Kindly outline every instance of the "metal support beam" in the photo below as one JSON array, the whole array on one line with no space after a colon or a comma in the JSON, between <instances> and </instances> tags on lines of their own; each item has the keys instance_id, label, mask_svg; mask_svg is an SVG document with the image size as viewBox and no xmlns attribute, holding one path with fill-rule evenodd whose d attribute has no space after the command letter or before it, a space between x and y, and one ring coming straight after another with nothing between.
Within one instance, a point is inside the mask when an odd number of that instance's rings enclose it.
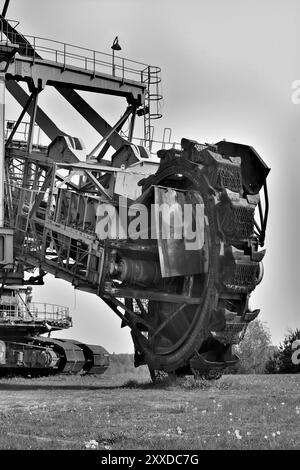
<instances>
[{"instance_id":1,"label":"metal support beam","mask_svg":"<svg viewBox=\"0 0 300 470\"><path fill-rule=\"evenodd\" d=\"M72 88L60 86L55 84L54 87L81 115L93 128L103 136L108 135L107 141L116 151L127 142L118 133L117 128L111 133L111 126ZM2 21L0 25L9 40L16 40L20 46L20 53L22 53L22 47L24 47L26 52L26 57L30 55L36 59L41 59L27 39L15 30L2 16ZM67 135L66 133L59 130L55 125L41 109L37 107L36 121L40 128L45 132L48 137L52 140L59 135ZM23 107L25 106L28 96L17 83L12 80L7 83L7 89ZM103 157L103 155L109 147L105 146L105 152L103 148L99 160ZM132 135L135 116L134 116L131 123L131 135Z\"/></svg>"},{"instance_id":2,"label":"metal support beam","mask_svg":"<svg viewBox=\"0 0 300 470\"><path fill-rule=\"evenodd\" d=\"M0 29L7 37L10 42L19 44L19 45L23 44L23 46L20 46L18 50L20 53L25 52L26 55L30 55L33 57L40 58L40 57L33 49L31 45L27 39L13 27L10 24L4 17L3 13L0 17ZM4 13L6 13L7 7L4 6L4 10L3 8Z\"/></svg>"},{"instance_id":3,"label":"metal support beam","mask_svg":"<svg viewBox=\"0 0 300 470\"><path fill-rule=\"evenodd\" d=\"M110 200L112 199L111 197L105 189L101 184L94 176L91 172L87 171L85 171L85 173L92 181L99 190Z\"/></svg>"},{"instance_id":4,"label":"metal support beam","mask_svg":"<svg viewBox=\"0 0 300 470\"><path fill-rule=\"evenodd\" d=\"M73 177L78 175L81 176L82 174L82 170L77 170L79 171L71 171L71 173L64 178L60 178L60 183L57 184L56 188L58 189L62 187L64 185L70 182ZM79 190L79 186L77 184L76 187L73 183L73 187L77 189L75 190ZM59 178L59 177L56 173L56 177Z\"/></svg>"},{"instance_id":5,"label":"metal support beam","mask_svg":"<svg viewBox=\"0 0 300 470\"><path fill-rule=\"evenodd\" d=\"M32 93L29 97L27 102L25 106L22 110L20 115L17 121L6 142L6 147L8 147L14 136L21 122L31 103L33 98L33 94Z\"/></svg>"},{"instance_id":6,"label":"metal support beam","mask_svg":"<svg viewBox=\"0 0 300 470\"><path fill-rule=\"evenodd\" d=\"M52 176L54 172L53 168L49 168L43 184L36 198L33 206L31 209L29 217L30 219L34 217L38 208L40 205L43 199L45 192L49 187L52 179Z\"/></svg>"},{"instance_id":7,"label":"metal support beam","mask_svg":"<svg viewBox=\"0 0 300 470\"><path fill-rule=\"evenodd\" d=\"M123 115L115 125L111 128L107 134L103 136L103 138L90 153L90 154L87 155L87 159L92 158L95 152L99 150L103 143L108 142L110 137L115 133L116 128L117 128L126 121L129 116L132 112L133 108L129 106Z\"/></svg>"},{"instance_id":8,"label":"metal support beam","mask_svg":"<svg viewBox=\"0 0 300 470\"><path fill-rule=\"evenodd\" d=\"M0 227L4 227L4 185L5 163L5 79L3 74L0 74Z\"/></svg>"},{"instance_id":9,"label":"metal support beam","mask_svg":"<svg viewBox=\"0 0 300 470\"><path fill-rule=\"evenodd\" d=\"M129 131L128 135L128 139L131 143L132 142L134 129L135 123L136 113L136 109L135 107L132 113L132 117L130 123Z\"/></svg>"},{"instance_id":10,"label":"metal support beam","mask_svg":"<svg viewBox=\"0 0 300 470\"><path fill-rule=\"evenodd\" d=\"M100 162L103 158L111 146L108 141L103 147L99 153L97 157L98 162ZM115 131L119 133L123 126L125 122L123 122L118 126L116 126Z\"/></svg>"},{"instance_id":11,"label":"metal support beam","mask_svg":"<svg viewBox=\"0 0 300 470\"><path fill-rule=\"evenodd\" d=\"M59 129L51 119L46 115L42 109L37 106L36 112L36 116L35 120L37 124L43 131L48 137L51 141L60 135L67 135L66 133ZM20 105L24 108L28 102L29 96L18 83L12 80L6 80L6 87L7 89ZM27 112L31 116L33 109L32 102L28 108Z\"/></svg>"},{"instance_id":12,"label":"metal support beam","mask_svg":"<svg viewBox=\"0 0 300 470\"><path fill-rule=\"evenodd\" d=\"M7 12L8 7L10 2L10 0L6 0L2 11L2 16L5 17Z\"/></svg>"},{"instance_id":13,"label":"metal support beam","mask_svg":"<svg viewBox=\"0 0 300 470\"><path fill-rule=\"evenodd\" d=\"M104 136L110 134L107 140L110 145L117 151L125 142L126 144L126 140L121 137L116 131L115 127L113 132L111 133L112 128L91 106L77 93L73 89L60 87L56 87L57 90L81 115L100 135Z\"/></svg>"},{"instance_id":14,"label":"metal support beam","mask_svg":"<svg viewBox=\"0 0 300 470\"><path fill-rule=\"evenodd\" d=\"M34 127L36 119L37 107L39 90L37 89L32 93L33 97L33 109L31 115L29 128L27 144L27 152L29 155L32 151L33 141L34 131Z\"/></svg>"}]
</instances>

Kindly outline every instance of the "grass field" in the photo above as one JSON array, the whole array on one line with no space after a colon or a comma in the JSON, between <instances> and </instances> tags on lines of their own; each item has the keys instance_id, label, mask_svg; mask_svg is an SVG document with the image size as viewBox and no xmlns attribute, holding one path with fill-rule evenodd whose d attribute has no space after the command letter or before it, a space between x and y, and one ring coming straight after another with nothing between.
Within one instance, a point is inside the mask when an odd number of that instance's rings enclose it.
<instances>
[{"instance_id":1,"label":"grass field","mask_svg":"<svg viewBox=\"0 0 300 470\"><path fill-rule=\"evenodd\" d=\"M156 387L151 384L146 369L139 372L115 375L108 371L101 377L60 376L34 379L14 378L0 380L0 449L83 449L87 448L110 449L178 450L225 449L300 449L300 375L258 375L244 376L228 375L215 382L195 382L189 378L182 382Z\"/></svg>"}]
</instances>

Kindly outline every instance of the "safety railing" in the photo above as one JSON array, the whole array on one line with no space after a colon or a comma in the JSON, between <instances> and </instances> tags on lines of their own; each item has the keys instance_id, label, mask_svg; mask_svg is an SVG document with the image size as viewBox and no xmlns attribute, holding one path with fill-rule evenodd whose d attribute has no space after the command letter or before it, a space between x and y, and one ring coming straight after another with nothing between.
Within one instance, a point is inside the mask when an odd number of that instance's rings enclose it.
<instances>
[{"instance_id":1,"label":"safety railing","mask_svg":"<svg viewBox=\"0 0 300 470\"><path fill-rule=\"evenodd\" d=\"M148 145L150 141L150 146L147 145L146 138L133 138L133 143L143 146L148 147L152 155L156 155L157 151L163 149L167 150L173 148L181 151L181 144L178 142L172 140L172 128L164 128L163 133L162 140L158 140L154 139L154 128L155 127L151 126L150 131L150 139Z\"/></svg>"},{"instance_id":2,"label":"safety railing","mask_svg":"<svg viewBox=\"0 0 300 470\"><path fill-rule=\"evenodd\" d=\"M29 322L27 321L45 322L52 324L59 324L70 323L71 321L69 314L69 309L70 308L54 304L34 302L26 303L16 299L15 297L12 297L10 302L0 303L0 322L18 322L22 321Z\"/></svg>"},{"instance_id":3,"label":"safety railing","mask_svg":"<svg viewBox=\"0 0 300 470\"><path fill-rule=\"evenodd\" d=\"M28 122L23 121L19 124L18 128L14 134L13 140L23 142L27 144L28 136L30 127L30 123ZM41 136L41 129L36 123L34 126L34 138L33 145L38 147L40 146ZM8 139L17 121L10 120L6 120L5 123L5 139Z\"/></svg>"},{"instance_id":4,"label":"safety railing","mask_svg":"<svg viewBox=\"0 0 300 470\"><path fill-rule=\"evenodd\" d=\"M152 138L151 137L150 144L150 152L152 155L156 155L157 151L161 149L169 149L174 148L180 150L181 148L181 144L177 142L165 142L160 140L156 140ZM145 139L141 138L133 138L132 140L135 144L143 146L146 146Z\"/></svg>"},{"instance_id":5,"label":"safety railing","mask_svg":"<svg viewBox=\"0 0 300 470\"><path fill-rule=\"evenodd\" d=\"M150 65L111 54L58 41L36 36L26 35L21 35L17 32L11 31L7 25L6 21L0 20L0 41L3 43L12 43L19 46L18 53L31 59L34 64L37 59L42 59L59 63L64 70L68 66L78 67L95 76L97 72L104 73L115 76L124 80L126 79L138 81L142 84L145 74L145 70ZM155 66L151 66L151 74L155 74L159 76L161 69Z\"/></svg>"},{"instance_id":6,"label":"safety railing","mask_svg":"<svg viewBox=\"0 0 300 470\"><path fill-rule=\"evenodd\" d=\"M154 128L155 127L151 126L150 137L150 147L149 147L151 155L156 155L157 151L162 149L167 150L171 149L182 150L181 143L172 140L172 129L168 127L163 129L163 133L162 140L158 140L154 139ZM145 138L133 138L133 143L138 144L136 145L146 146ZM207 148L208 144L202 144L198 143L197 146L197 150L202 150Z\"/></svg>"}]
</instances>

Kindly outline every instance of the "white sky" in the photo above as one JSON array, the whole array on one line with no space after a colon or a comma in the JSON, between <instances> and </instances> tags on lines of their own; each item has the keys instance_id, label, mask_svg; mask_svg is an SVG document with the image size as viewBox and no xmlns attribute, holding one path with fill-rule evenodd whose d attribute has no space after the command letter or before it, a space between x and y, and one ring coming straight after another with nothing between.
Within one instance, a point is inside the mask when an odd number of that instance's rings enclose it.
<instances>
[{"instance_id":1,"label":"white sky","mask_svg":"<svg viewBox=\"0 0 300 470\"><path fill-rule=\"evenodd\" d=\"M299 46L300 42L299 24L300 2L296 0L184 0L50 0L12 0L6 17L20 21L19 30L23 33L54 39L109 53L114 38L118 34L124 57L162 67L162 86L164 99L163 118L158 122L156 137L161 139L163 127L172 127L172 138L177 141L186 137L202 142L215 142L221 139L249 144L255 148L271 169L269 179L270 216L266 240L265 277L251 297L251 307L261 309L260 319L266 322L271 331L274 344L281 341L288 327L295 328L300 326L298 300L300 284L299 262L300 219L299 215L300 183L299 149L300 105L291 104L292 82L300 78ZM120 330L120 320L95 296L77 291L65 282L46 276L47 286L34 289L34 300L69 305L74 321L74 327L60 335L102 345L112 352L132 352L130 333L126 329ZM41 104L63 129L72 134L82 136L89 150L100 140L62 101L47 90L41 96ZM92 96L90 100L110 123L116 121L125 108L125 100ZM7 98L7 118L15 118L11 99Z\"/></svg>"}]
</instances>

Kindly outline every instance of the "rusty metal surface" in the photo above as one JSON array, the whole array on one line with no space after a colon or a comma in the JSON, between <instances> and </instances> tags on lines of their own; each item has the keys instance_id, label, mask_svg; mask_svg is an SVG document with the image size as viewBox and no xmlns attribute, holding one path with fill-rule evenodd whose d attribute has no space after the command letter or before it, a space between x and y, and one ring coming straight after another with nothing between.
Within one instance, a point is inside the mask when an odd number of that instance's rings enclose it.
<instances>
[{"instance_id":1,"label":"rusty metal surface","mask_svg":"<svg viewBox=\"0 0 300 470\"><path fill-rule=\"evenodd\" d=\"M195 192L189 192L177 191L167 188L163 188L155 187L155 221L161 271L163 277L179 276L199 273L204 272L204 229L205 225L204 208L204 204L200 195ZM193 222L196 226L196 230L191 226L192 220L186 221L184 226L183 222L185 207L188 203L192 207L193 215ZM186 235L193 232L193 238L188 239ZM195 224L195 218L197 218L197 223Z\"/></svg>"}]
</instances>

